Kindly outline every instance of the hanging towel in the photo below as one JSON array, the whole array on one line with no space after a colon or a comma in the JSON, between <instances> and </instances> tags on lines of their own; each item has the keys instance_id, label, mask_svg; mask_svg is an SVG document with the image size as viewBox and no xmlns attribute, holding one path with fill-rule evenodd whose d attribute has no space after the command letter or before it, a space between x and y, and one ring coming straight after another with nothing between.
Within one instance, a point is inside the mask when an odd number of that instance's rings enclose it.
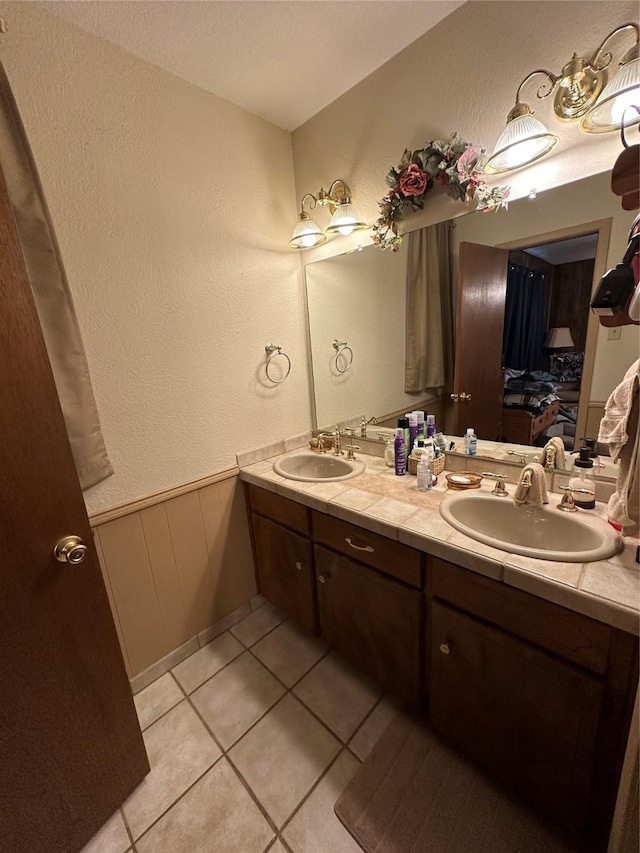
<instances>
[{"instance_id":1,"label":"hanging towel","mask_svg":"<svg viewBox=\"0 0 640 853\"><path fill-rule=\"evenodd\" d=\"M633 404L638 394L638 371L640 367L640 360L637 360L627 371L623 380L614 390L605 404L605 412L600 424L598 441L609 445L611 457L615 463L618 459L622 449L627 443L629 438L627 427Z\"/></svg>"},{"instance_id":2,"label":"hanging towel","mask_svg":"<svg viewBox=\"0 0 640 853\"><path fill-rule=\"evenodd\" d=\"M547 443L544 448L540 458L540 463L544 468L547 464L549 450L551 446L555 449L554 462L554 468L562 470L566 470L566 458L564 444L562 438L559 436L553 436Z\"/></svg>"},{"instance_id":3,"label":"hanging towel","mask_svg":"<svg viewBox=\"0 0 640 853\"><path fill-rule=\"evenodd\" d=\"M639 529L640 505L639 484L640 405L638 371L640 362L636 361L628 370L623 380L612 393L605 407L605 415L601 423L598 439L609 445L612 459L620 464L615 491L608 503L608 518L623 526L625 535L636 535Z\"/></svg>"},{"instance_id":4,"label":"hanging towel","mask_svg":"<svg viewBox=\"0 0 640 853\"><path fill-rule=\"evenodd\" d=\"M523 469L521 474L520 481L516 487L514 494L514 503L518 506L525 505L537 507L542 507L543 504L549 503L546 486L545 474L544 469L541 464L533 462L526 465ZM531 486L521 484L527 471L531 472Z\"/></svg>"}]
</instances>

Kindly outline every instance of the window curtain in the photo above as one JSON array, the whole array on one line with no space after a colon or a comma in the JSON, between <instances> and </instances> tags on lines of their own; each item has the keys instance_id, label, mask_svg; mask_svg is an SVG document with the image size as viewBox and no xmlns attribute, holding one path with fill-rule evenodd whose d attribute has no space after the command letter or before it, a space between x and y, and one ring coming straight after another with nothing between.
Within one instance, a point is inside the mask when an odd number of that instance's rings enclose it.
<instances>
[{"instance_id":1,"label":"window curtain","mask_svg":"<svg viewBox=\"0 0 640 853\"><path fill-rule=\"evenodd\" d=\"M508 270L503 341L503 363L505 367L524 370L535 370L544 368L544 356L543 349L547 328L547 316L550 284L548 273L528 269L518 264L510 263Z\"/></svg>"},{"instance_id":2,"label":"window curtain","mask_svg":"<svg viewBox=\"0 0 640 853\"><path fill-rule=\"evenodd\" d=\"M4 174L16 221L27 269L80 482L83 489L92 487L113 473L102 435L85 352L62 259L29 143L4 69L0 62L0 164Z\"/></svg>"},{"instance_id":3,"label":"window curtain","mask_svg":"<svg viewBox=\"0 0 640 853\"><path fill-rule=\"evenodd\" d=\"M453 305L450 260L450 244L451 222L444 222L409 233L409 252L407 282L407 299L405 393L414 393L449 387L452 379L454 358L453 347Z\"/></svg>"}]
</instances>

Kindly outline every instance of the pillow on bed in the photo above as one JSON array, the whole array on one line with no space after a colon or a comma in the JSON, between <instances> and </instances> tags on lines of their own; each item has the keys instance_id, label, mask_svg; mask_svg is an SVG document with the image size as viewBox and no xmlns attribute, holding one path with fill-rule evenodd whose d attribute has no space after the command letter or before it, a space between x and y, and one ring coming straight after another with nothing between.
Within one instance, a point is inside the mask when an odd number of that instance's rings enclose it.
<instances>
[{"instance_id":1,"label":"pillow on bed","mask_svg":"<svg viewBox=\"0 0 640 853\"><path fill-rule=\"evenodd\" d=\"M572 353L555 353L550 355L550 370L558 382L581 382L584 359L584 352L574 352Z\"/></svg>"}]
</instances>

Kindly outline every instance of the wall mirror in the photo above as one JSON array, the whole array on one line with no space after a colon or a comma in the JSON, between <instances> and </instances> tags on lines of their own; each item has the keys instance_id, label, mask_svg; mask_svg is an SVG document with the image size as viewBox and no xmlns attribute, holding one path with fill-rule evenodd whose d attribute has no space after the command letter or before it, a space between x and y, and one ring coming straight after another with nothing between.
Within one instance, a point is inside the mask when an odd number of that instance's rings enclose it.
<instances>
[{"instance_id":1,"label":"wall mirror","mask_svg":"<svg viewBox=\"0 0 640 853\"><path fill-rule=\"evenodd\" d=\"M307 264L305 269L315 428L327 428L336 423L358 424L362 416L375 417L386 426L393 426L396 415L417 407L443 412L433 392L422 395L404 393L407 252L407 239L397 254L383 252L372 245L364 245L358 250ZM456 285L460 244L466 242L511 248L532 247L536 236L551 235L542 242L561 244L572 238L556 257L551 249L530 252L545 262L555 264L590 259L590 280L603 274L609 249L616 263L623 253L633 214L621 210L610 189L610 175L604 173L539 194L537 198L517 200L507 210L489 214L475 212L456 218L452 236L452 280ZM575 429L576 439L596 432L606 399L638 354L638 336L636 327L623 327L617 340L592 321L587 331L588 307L585 303L585 317L574 347L559 352L583 352L584 380L566 399L576 413L579 398L580 416ZM576 232L590 222L600 239L575 240ZM521 445L537 444L531 433L516 433L508 440ZM484 336L481 326L472 335L481 359ZM472 390L478 404L485 404L482 386ZM561 287L555 299L566 302L570 287ZM555 307L557 317L565 316L571 306ZM369 427L369 436L376 438L375 427ZM559 319L557 329L568 325ZM553 348L547 349L546 358L553 353Z\"/></svg>"}]
</instances>

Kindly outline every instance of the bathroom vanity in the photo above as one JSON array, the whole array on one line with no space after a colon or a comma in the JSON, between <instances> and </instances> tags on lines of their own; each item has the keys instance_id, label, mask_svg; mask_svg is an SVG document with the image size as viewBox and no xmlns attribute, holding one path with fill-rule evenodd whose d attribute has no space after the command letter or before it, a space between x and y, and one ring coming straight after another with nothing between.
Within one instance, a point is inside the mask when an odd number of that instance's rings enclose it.
<instances>
[{"instance_id":1,"label":"bathroom vanity","mask_svg":"<svg viewBox=\"0 0 640 853\"><path fill-rule=\"evenodd\" d=\"M331 500L314 498L312 488L273 476L266 462L262 476L255 464L240 472L245 482L259 589L265 597L416 711L424 713L435 730L469 757L575 836L591 839L595 848L605 850L638 680L638 641L632 613L607 617L606 608L582 607L599 618L554 602L554 584L540 580L536 595L505 582L505 567L496 563L494 550L479 545L476 555L401 526L375 520L370 512L338 511ZM358 489L359 477L341 484L340 493ZM407 513L426 511L413 503Z\"/></svg>"}]
</instances>

